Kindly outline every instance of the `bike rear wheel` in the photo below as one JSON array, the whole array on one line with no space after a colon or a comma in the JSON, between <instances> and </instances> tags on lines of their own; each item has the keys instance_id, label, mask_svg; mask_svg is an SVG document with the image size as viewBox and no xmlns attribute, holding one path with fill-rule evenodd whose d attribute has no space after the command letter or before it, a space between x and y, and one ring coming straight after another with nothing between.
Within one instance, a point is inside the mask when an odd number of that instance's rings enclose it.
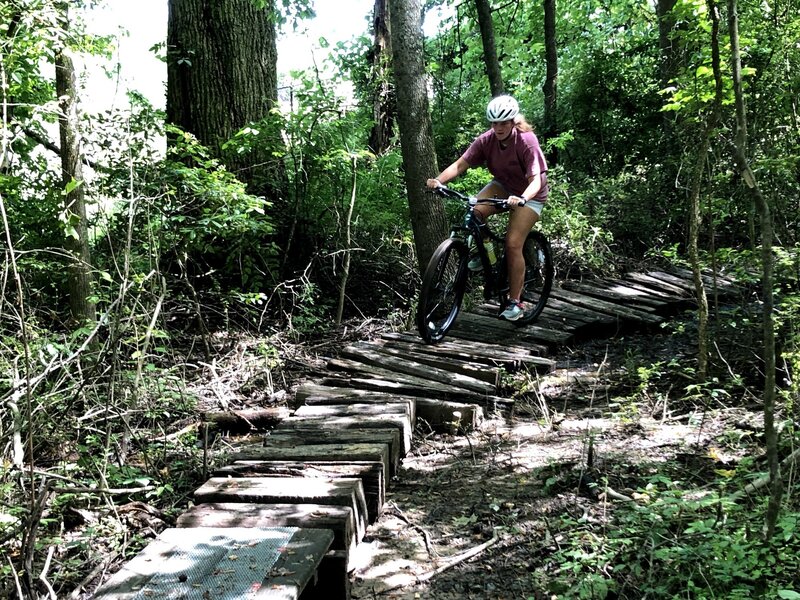
<instances>
[{"instance_id":1,"label":"bike rear wheel","mask_svg":"<svg viewBox=\"0 0 800 600\"><path fill-rule=\"evenodd\" d=\"M444 241L436 249L424 273L417 311L417 327L420 335L426 343L435 343L442 340L453 324L460 309L468 277L468 247L462 240L450 238Z\"/></svg>"},{"instance_id":2,"label":"bike rear wheel","mask_svg":"<svg viewBox=\"0 0 800 600\"><path fill-rule=\"evenodd\" d=\"M525 261L525 271L523 288L520 300L523 302L525 309L522 317L512 322L517 325L526 325L534 321L541 313L545 306L551 290L554 273L551 250L549 243L544 235L537 231L532 231L528 235L523 246L523 257ZM508 291L506 287L501 294L502 306L508 301Z\"/></svg>"}]
</instances>

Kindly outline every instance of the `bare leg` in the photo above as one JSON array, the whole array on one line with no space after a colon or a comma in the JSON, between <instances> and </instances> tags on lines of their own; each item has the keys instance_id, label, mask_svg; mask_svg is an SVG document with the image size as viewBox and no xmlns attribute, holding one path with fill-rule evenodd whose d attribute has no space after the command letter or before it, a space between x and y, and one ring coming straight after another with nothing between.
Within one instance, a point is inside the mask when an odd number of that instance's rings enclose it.
<instances>
[{"instance_id":1,"label":"bare leg","mask_svg":"<svg viewBox=\"0 0 800 600\"><path fill-rule=\"evenodd\" d=\"M509 297L520 301L524 279L525 265L522 250L528 234L539 219L539 215L533 210L525 206L517 206L512 209L506 236L506 255L508 267L509 287Z\"/></svg>"},{"instance_id":2,"label":"bare leg","mask_svg":"<svg viewBox=\"0 0 800 600\"><path fill-rule=\"evenodd\" d=\"M501 184L491 180L477 195L477 199L485 199L498 198L503 199L508 197L508 193ZM475 206L475 212L480 218L482 223L486 223L488 217L500 211L499 207L489 204L479 204Z\"/></svg>"}]
</instances>

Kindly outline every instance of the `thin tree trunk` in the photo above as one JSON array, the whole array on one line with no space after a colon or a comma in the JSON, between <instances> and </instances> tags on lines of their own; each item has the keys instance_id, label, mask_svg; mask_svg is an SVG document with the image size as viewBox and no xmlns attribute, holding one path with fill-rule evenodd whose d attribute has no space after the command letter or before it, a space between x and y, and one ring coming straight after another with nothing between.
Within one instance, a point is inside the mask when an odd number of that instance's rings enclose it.
<instances>
[{"instance_id":1,"label":"thin tree trunk","mask_svg":"<svg viewBox=\"0 0 800 600\"><path fill-rule=\"evenodd\" d=\"M712 21L712 68L715 84L715 89L712 118L710 129L719 127L722 121L722 111L724 87L721 68L721 56L719 44L720 18L719 11L716 0L707 0L710 17ZM712 259L714 312L715 320L719 318L719 300L717 276L718 268L715 239L716 233L713 217L710 221L709 235L710 239L710 251ZM712 201L709 197L708 208L708 214L712 214Z\"/></svg>"},{"instance_id":2,"label":"thin tree trunk","mask_svg":"<svg viewBox=\"0 0 800 600\"><path fill-rule=\"evenodd\" d=\"M87 218L81 156L80 137L78 130L77 91L74 66L67 49L62 46L55 56L56 78L56 88L59 104L59 124L61 151L62 181L65 191L65 209L68 231L64 246L75 258L69 266L69 301L72 318L79 323L96 321L96 310L91 298L92 280ZM66 5L62 5L62 24L64 32L68 31L68 14Z\"/></svg>"},{"instance_id":3,"label":"thin tree trunk","mask_svg":"<svg viewBox=\"0 0 800 600\"><path fill-rule=\"evenodd\" d=\"M697 376L698 381L705 382L707 378L708 368L708 302L704 284L702 278L698 246L699 231L702 221L700 206L700 198L703 170L710 144L711 131L707 130L704 134L699 148L693 173L690 197L689 239L688 249L695 288L695 293L698 304L698 327Z\"/></svg>"},{"instance_id":4,"label":"thin tree trunk","mask_svg":"<svg viewBox=\"0 0 800 600\"><path fill-rule=\"evenodd\" d=\"M396 108L395 95L390 80L389 66L391 59L391 40L387 0L375 0L373 20L374 39L372 57L374 94L373 103L373 126L370 133L369 146L372 152L377 155L384 153L389 147L395 118Z\"/></svg>"},{"instance_id":5,"label":"thin tree trunk","mask_svg":"<svg viewBox=\"0 0 800 600\"><path fill-rule=\"evenodd\" d=\"M492 13L492 10L488 0L475 0L476 7L483 48L484 60L487 75L489 80L491 93L492 97L500 95L504 93L504 87L502 74L496 50Z\"/></svg>"},{"instance_id":6,"label":"thin tree trunk","mask_svg":"<svg viewBox=\"0 0 800 600\"><path fill-rule=\"evenodd\" d=\"M772 249L773 231L770 207L759 186L746 156L747 138L747 119L742 84L742 74L740 50L737 0L728 0L728 22L731 50L732 75L736 110L736 126L734 150L735 163L760 214L763 279L762 283L763 303L763 331L765 380L764 387L764 421L766 448L770 480L770 494L765 522L764 535L768 539L773 536L780 509L783 491L780 465L777 448L778 436L774 423L776 398L776 358L773 315L774 306L773 287L773 256Z\"/></svg>"},{"instance_id":7,"label":"thin tree trunk","mask_svg":"<svg viewBox=\"0 0 800 600\"><path fill-rule=\"evenodd\" d=\"M352 191L345 223L345 242L344 249L345 251L342 270L342 276L340 281L338 302L335 321L337 326L341 324L346 293L346 287L349 276L351 256L351 237L352 217L356 198L357 182L357 157L353 155L352 162L353 175L352 186Z\"/></svg>"},{"instance_id":8,"label":"thin tree trunk","mask_svg":"<svg viewBox=\"0 0 800 600\"><path fill-rule=\"evenodd\" d=\"M418 261L421 271L426 266L436 247L446 237L448 226L443 204L426 192L425 181L438 173L428 101L422 42L423 38L421 0L389 0L391 23L394 79L398 105L398 117L406 187Z\"/></svg>"},{"instance_id":9,"label":"thin tree trunk","mask_svg":"<svg viewBox=\"0 0 800 600\"><path fill-rule=\"evenodd\" d=\"M553 137L558 135L557 110L557 88L558 66L556 35L556 0L543 0L544 12L544 28L546 75L543 87L544 99L544 129L543 133L545 137ZM550 156L548 162L552 167L555 162L555 157Z\"/></svg>"}]
</instances>

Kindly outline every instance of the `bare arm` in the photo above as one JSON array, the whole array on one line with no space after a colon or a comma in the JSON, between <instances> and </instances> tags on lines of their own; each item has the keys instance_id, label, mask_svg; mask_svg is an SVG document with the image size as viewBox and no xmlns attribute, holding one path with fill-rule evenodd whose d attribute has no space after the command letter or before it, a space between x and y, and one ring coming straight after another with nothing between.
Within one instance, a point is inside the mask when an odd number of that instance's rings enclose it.
<instances>
[{"instance_id":1,"label":"bare arm","mask_svg":"<svg viewBox=\"0 0 800 600\"><path fill-rule=\"evenodd\" d=\"M460 158L443 170L436 178L428 179L426 183L429 188L435 188L441 185L443 185L462 174L469 168L469 164L462 158Z\"/></svg>"},{"instance_id":2,"label":"bare arm","mask_svg":"<svg viewBox=\"0 0 800 600\"><path fill-rule=\"evenodd\" d=\"M508 199L516 198L520 200L516 203L519 205L523 204L527 201L532 199L540 192L542 185L542 176L540 173L529 178L529 184L520 196L513 196Z\"/></svg>"}]
</instances>

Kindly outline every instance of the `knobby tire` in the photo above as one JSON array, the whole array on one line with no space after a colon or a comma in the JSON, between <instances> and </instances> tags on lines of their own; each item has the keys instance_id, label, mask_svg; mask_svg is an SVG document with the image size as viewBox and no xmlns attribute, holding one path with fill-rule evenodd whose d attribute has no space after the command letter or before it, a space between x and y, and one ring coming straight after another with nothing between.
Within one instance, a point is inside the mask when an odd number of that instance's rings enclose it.
<instances>
[{"instance_id":1,"label":"knobby tire","mask_svg":"<svg viewBox=\"0 0 800 600\"><path fill-rule=\"evenodd\" d=\"M444 241L437 247L424 273L417 311L417 328L422 339L429 344L441 341L452 326L460 309L467 283L469 254L466 242L452 238Z\"/></svg>"}]
</instances>

